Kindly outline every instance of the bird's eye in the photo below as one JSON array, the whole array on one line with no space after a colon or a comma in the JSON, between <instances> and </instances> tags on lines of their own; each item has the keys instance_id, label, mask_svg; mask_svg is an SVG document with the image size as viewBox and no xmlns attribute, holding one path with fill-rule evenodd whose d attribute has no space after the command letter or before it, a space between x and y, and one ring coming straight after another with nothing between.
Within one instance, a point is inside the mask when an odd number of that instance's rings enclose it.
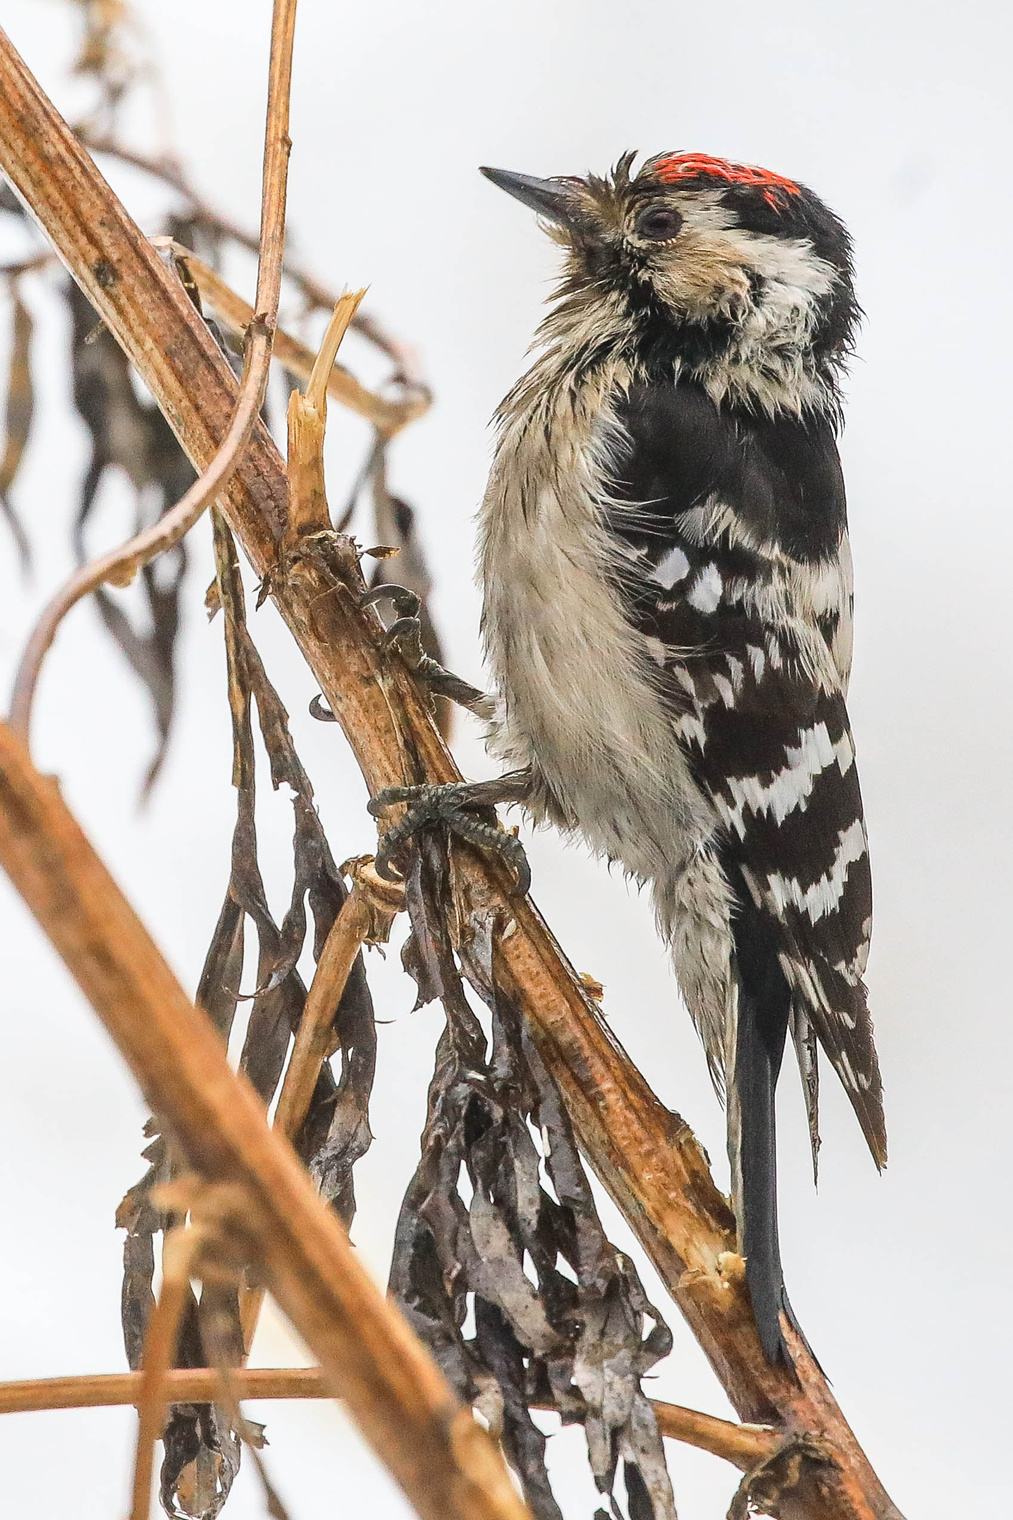
<instances>
[{"instance_id":1,"label":"bird's eye","mask_svg":"<svg viewBox=\"0 0 1013 1520\"><path fill-rule=\"evenodd\" d=\"M666 241L674 239L681 229L683 219L678 211L671 207L655 206L646 208L638 217L635 226L636 236L647 240Z\"/></svg>"}]
</instances>

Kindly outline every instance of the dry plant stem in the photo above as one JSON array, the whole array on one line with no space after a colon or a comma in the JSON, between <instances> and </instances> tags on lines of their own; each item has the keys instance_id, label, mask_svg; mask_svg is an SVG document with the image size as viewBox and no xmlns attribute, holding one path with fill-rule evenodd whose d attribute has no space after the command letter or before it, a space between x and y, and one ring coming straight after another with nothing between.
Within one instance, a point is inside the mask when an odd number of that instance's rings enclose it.
<instances>
[{"instance_id":1,"label":"dry plant stem","mask_svg":"<svg viewBox=\"0 0 1013 1520\"><path fill-rule=\"evenodd\" d=\"M324 482L323 447L327 416L327 379L348 324L366 291L343 295L336 305L321 348L314 362L306 394L294 390L290 396L287 416L289 497L288 516L283 549L284 555L300 552L305 535L329 532L331 525Z\"/></svg>"},{"instance_id":2,"label":"dry plant stem","mask_svg":"<svg viewBox=\"0 0 1013 1520\"><path fill-rule=\"evenodd\" d=\"M111 1407L140 1403L142 1373L132 1372L0 1383L0 1414L88 1407ZM772 1455L782 1437L769 1427L741 1426L698 1411L654 1400L653 1407L663 1436L703 1449L747 1472ZM238 1399L329 1399L333 1393L325 1374L320 1368L260 1369L233 1369L228 1372ZM214 1368L167 1370L161 1389L167 1403L213 1401L221 1374Z\"/></svg>"},{"instance_id":3,"label":"dry plant stem","mask_svg":"<svg viewBox=\"0 0 1013 1520\"><path fill-rule=\"evenodd\" d=\"M334 1012L363 943L375 932L376 910L356 885L350 892L329 933L309 989L276 1109L273 1126L287 1138L294 1139L303 1125L323 1062L329 1053Z\"/></svg>"},{"instance_id":4,"label":"dry plant stem","mask_svg":"<svg viewBox=\"0 0 1013 1520\"><path fill-rule=\"evenodd\" d=\"M192 1267L201 1244L201 1235L197 1230L177 1228L167 1235L162 1252L163 1278L162 1288L145 1333L142 1371L134 1376L139 1380L136 1400L139 1414L130 1520L148 1520L150 1506L155 1444L163 1431L167 1402L166 1375L174 1357L180 1321L186 1300Z\"/></svg>"},{"instance_id":5,"label":"dry plant stem","mask_svg":"<svg viewBox=\"0 0 1013 1520\"><path fill-rule=\"evenodd\" d=\"M288 160L291 145L288 135L290 91L296 0L275 0L272 27L257 288L257 311L249 329L250 338L243 377L232 423L217 453L182 499L156 524L77 571L47 604L29 639L16 675L10 711L10 724L28 742L32 707L42 663L66 614L81 600L105 582L126 585L141 567L179 541L228 484L260 412L269 376L273 336L277 321L283 271ZM111 267L108 273L97 270L100 281L115 274Z\"/></svg>"},{"instance_id":6,"label":"dry plant stem","mask_svg":"<svg viewBox=\"0 0 1013 1520\"><path fill-rule=\"evenodd\" d=\"M185 196L200 221L230 240L256 253L259 242L249 230L222 216L196 192L175 160L152 157L129 148L108 137L96 137L86 131L80 131L79 138L91 152L109 155L161 180ZM388 356L407 385L428 397L429 393L421 372L415 350L389 333L374 315L358 311L353 320L354 329ZM310 306L331 311L338 297L305 271L287 259L284 274L300 290Z\"/></svg>"},{"instance_id":7,"label":"dry plant stem","mask_svg":"<svg viewBox=\"0 0 1013 1520\"><path fill-rule=\"evenodd\" d=\"M327 382L327 395L367 419L386 437L392 436L429 409L431 398L429 391L421 386L412 386L403 399L395 400L379 396L365 387L340 365L330 371ZM203 301L231 331L237 334L245 332L254 314L252 308L209 266L183 246L167 238L156 238L151 240L156 247L169 249L177 257L184 260L200 292ZM315 360L312 350L279 328L275 333L274 358L292 374L305 382L309 380Z\"/></svg>"},{"instance_id":8,"label":"dry plant stem","mask_svg":"<svg viewBox=\"0 0 1013 1520\"><path fill-rule=\"evenodd\" d=\"M454 851L456 888L465 933L469 916L494 912L503 926L499 949L502 977L514 989L549 1068L561 1086L584 1153L614 1198L690 1323L741 1419L820 1436L836 1464L782 1501L782 1520L899 1520L899 1512L887 1496L838 1407L819 1369L801 1346L794 1347L799 1378L764 1361L740 1274L727 1270L735 1239L732 1217L689 1127L662 1106L616 1041L533 906L510 897L508 879L495 863L463 847ZM203 468L217 447L234 405L235 381L187 297L136 227L7 42L0 41L0 164L33 209L60 253L148 384L197 469ZM458 775L432 721L425 697L399 662L386 656L379 622L322 558L306 554L280 576L279 547L286 521L287 483L282 462L266 433L257 428L222 506L257 573L272 575L272 594L356 754L371 794L406 780L440 783ZM102 259L115 265L117 278L111 286L100 286L93 269ZM345 561L349 578L357 572L350 550Z\"/></svg>"},{"instance_id":9,"label":"dry plant stem","mask_svg":"<svg viewBox=\"0 0 1013 1520\"><path fill-rule=\"evenodd\" d=\"M305 393L306 401L313 406L322 419L326 422L328 378L334 366L341 343L356 312L366 292L365 288L355 292L347 292L341 295L336 303L321 345L313 365Z\"/></svg>"},{"instance_id":10,"label":"dry plant stem","mask_svg":"<svg viewBox=\"0 0 1013 1520\"><path fill-rule=\"evenodd\" d=\"M307 996L275 1112L274 1128L288 1139L294 1141L304 1123L323 1062L329 1053L334 1013L343 993L347 979L364 942L377 934L377 914L384 911L374 895L368 896L359 884L354 885L333 924L322 951ZM262 1287L242 1288L240 1295L240 1316L244 1348L249 1355L263 1302ZM390 920L403 905L402 901L389 908Z\"/></svg>"},{"instance_id":11,"label":"dry plant stem","mask_svg":"<svg viewBox=\"0 0 1013 1520\"><path fill-rule=\"evenodd\" d=\"M218 1232L262 1267L270 1290L320 1362L335 1395L344 1398L361 1431L425 1520L531 1520L490 1437L456 1399L431 1357L363 1268L338 1220L319 1197L289 1143L268 1129L262 1103L249 1083L229 1067L226 1053L208 1018L194 1007L63 802L56 782L37 773L21 740L0 724L0 861L129 1063L155 1115L168 1126L194 1171L236 1202Z\"/></svg>"},{"instance_id":12,"label":"dry plant stem","mask_svg":"<svg viewBox=\"0 0 1013 1520\"><path fill-rule=\"evenodd\" d=\"M0 1414L92 1407L135 1405L140 1403L141 1371L28 1380L0 1383ZM241 1398L288 1399L305 1398L328 1399L334 1396L327 1375L322 1369L314 1367L283 1369L232 1369ZM215 1368L173 1369L167 1371L163 1385L167 1403L213 1401L218 1374Z\"/></svg>"}]
</instances>

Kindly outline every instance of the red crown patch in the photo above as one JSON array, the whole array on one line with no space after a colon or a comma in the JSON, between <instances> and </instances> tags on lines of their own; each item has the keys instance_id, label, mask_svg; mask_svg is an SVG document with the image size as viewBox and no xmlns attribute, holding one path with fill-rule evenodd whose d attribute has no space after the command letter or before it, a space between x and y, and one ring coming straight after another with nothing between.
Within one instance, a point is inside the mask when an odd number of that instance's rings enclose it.
<instances>
[{"instance_id":1,"label":"red crown patch","mask_svg":"<svg viewBox=\"0 0 1013 1520\"><path fill-rule=\"evenodd\" d=\"M755 186L764 188L764 198L774 207L777 203L777 194L800 195L800 187L793 181L757 166L741 164L703 154L672 154L660 160L654 171L664 184L673 184L684 178L709 177L723 180L729 183Z\"/></svg>"}]
</instances>

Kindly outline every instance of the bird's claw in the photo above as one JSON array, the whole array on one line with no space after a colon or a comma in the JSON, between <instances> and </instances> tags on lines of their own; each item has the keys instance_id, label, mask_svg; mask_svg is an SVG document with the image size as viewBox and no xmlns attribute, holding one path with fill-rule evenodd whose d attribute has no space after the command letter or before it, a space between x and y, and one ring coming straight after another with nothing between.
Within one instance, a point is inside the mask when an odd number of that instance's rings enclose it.
<instances>
[{"instance_id":1,"label":"bird's claw","mask_svg":"<svg viewBox=\"0 0 1013 1520\"><path fill-rule=\"evenodd\" d=\"M390 601L399 619L416 619L421 609L421 602L419 596L408 588L392 583L379 583L366 590L360 597L360 606L368 606L384 600Z\"/></svg>"},{"instance_id":2,"label":"bird's claw","mask_svg":"<svg viewBox=\"0 0 1013 1520\"><path fill-rule=\"evenodd\" d=\"M381 583L367 590L360 598L360 606L372 605L380 601L390 601L397 619L387 630L383 641L385 649L396 648L412 671L426 681L429 675L429 666L438 671L442 669L426 653L422 645L422 627L420 618L421 600L416 593L400 585Z\"/></svg>"},{"instance_id":3,"label":"bird's claw","mask_svg":"<svg viewBox=\"0 0 1013 1520\"><path fill-rule=\"evenodd\" d=\"M308 705L308 710L311 716L317 720L323 722L334 723L338 721L334 714L323 702L322 694L317 694Z\"/></svg>"},{"instance_id":4,"label":"bird's claw","mask_svg":"<svg viewBox=\"0 0 1013 1520\"><path fill-rule=\"evenodd\" d=\"M481 718L491 718L495 703L487 694L447 670L427 653L422 644L422 627L420 619L421 601L416 593L400 585L384 583L370 588L360 597L360 605L367 606L382 600L390 601L397 616L396 620L386 631L383 648L396 650L416 677L425 684L432 695L442 696L470 710Z\"/></svg>"},{"instance_id":5,"label":"bird's claw","mask_svg":"<svg viewBox=\"0 0 1013 1520\"><path fill-rule=\"evenodd\" d=\"M486 783L451 783L447 784L386 788L367 803L368 812L377 819L389 807L398 804L408 804L403 818L388 829L379 842L375 863L378 874L389 880L398 879L392 873L393 858L411 838L424 828L442 824L450 832L480 848L494 851L504 857L515 874L515 894L524 897L530 888L531 872L525 851L518 837L480 815L492 810L485 794Z\"/></svg>"},{"instance_id":6,"label":"bird's claw","mask_svg":"<svg viewBox=\"0 0 1013 1520\"><path fill-rule=\"evenodd\" d=\"M365 607L381 601L390 601L396 616L396 620L386 631L385 648L397 644L402 654L413 668L421 666L427 658L421 646L421 600L416 593L400 585L381 583L370 588L360 597L360 605Z\"/></svg>"}]
</instances>

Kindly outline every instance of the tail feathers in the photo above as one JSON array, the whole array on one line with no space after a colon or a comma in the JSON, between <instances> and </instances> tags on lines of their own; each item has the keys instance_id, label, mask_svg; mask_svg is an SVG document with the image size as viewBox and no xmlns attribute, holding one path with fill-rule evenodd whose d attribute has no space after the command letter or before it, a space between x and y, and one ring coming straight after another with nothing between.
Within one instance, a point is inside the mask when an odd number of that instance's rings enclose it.
<instances>
[{"instance_id":1,"label":"tail feathers","mask_svg":"<svg viewBox=\"0 0 1013 1520\"><path fill-rule=\"evenodd\" d=\"M792 1366L779 1317L784 1313L798 1330L785 1290L780 1256L777 1215L775 1108L775 1089L788 1022L777 1020L774 1027L761 1013L746 987L740 987L734 1065L729 1084L728 1135L740 1253L745 1259L746 1281L763 1350L770 1364Z\"/></svg>"},{"instance_id":2,"label":"tail feathers","mask_svg":"<svg viewBox=\"0 0 1013 1520\"><path fill-rule=\"evenodd\" d=\"M881 1080L865 986L857 974L846 974L815 955L806 962L797 951L782 956L782 967L795 992L796 1012L792 1020L807 1030L814 1057L813 1033L817 1036L840 1079L858 1119L877 1168L882 1171L887 1161L887 1144ZM808 1088L807 1063L800 1048L799 1059L809 1101L811 1132L814 1137L814 1162L818 1139L814 1115L815 1089Z\"/></svg>"},{"instance_id":3,"label":"tail feathers","mask_svg":"<svg viewBox=\"0 0 1013 1520\"><path fill-rule=\"evenodd\" d=\"M737 995L727 1029L726 1068L728 1095L728 1142L740 1254L744 1257L746 1281L763 1349L770 1364L792 1366L781 1323L783 1313L801 1336L785 1292L780 1255L777 1212L775 1093L791 1018L793 993L782 965L770 921L743 890L734 920ZM795 1029L806 1050L810 1045L806 1030ZM809 1092L811 1105L815 1105L816 1091Z\"/></svg>"},{"instance_id":4,"label":"tail feathers","mask_svg":"<svg viewBox=\"0 0 1013 1520\"><path fill-rule=\"evenodd\" d=\"M807 1112L814 1186L818 1185L821 1139L819 1125L819 1075L817 1034L806 1007L796 998L791 1006L790 1027L801 1077Z\"/></svg>"}]
</instances>

